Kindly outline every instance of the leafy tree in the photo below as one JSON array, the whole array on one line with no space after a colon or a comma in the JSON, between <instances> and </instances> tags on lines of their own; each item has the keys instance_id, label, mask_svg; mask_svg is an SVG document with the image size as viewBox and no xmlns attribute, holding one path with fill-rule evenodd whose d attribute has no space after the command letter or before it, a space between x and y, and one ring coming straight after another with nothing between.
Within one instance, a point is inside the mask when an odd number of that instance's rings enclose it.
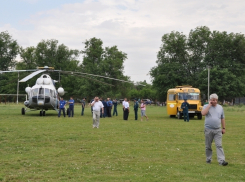
<instances>
[{"instance_id":1,"label":"leafy tree","mask_svg":"<svg viewBox=\"0 0 245 182\"><path fill-rule=\"evenodd\" d=\"M16 63L15 59L18 54L19 48L17 41L12 39L12 36L6 31L4 32L0 32L0 70L5 71L6 71L10 68L12 68L14 67Z\"/></svg>"},{"instance_id":2,"label":"leafy tree","mask_svg":"<svg viewBox=\"0 0 245 182\"><path fill-rule=\"evenodd\" d=\"M127 55L121 51L118 50L117 46L103 48L103 43L101 39L93 38L85 41L85 47L83 51L82 50L83 56L83 61L80 67L82 72L114 78L117 79L128 80L130 79L122 74L124 69L123 64L126 59L127 59ZM90 76L90 79L86 79L81 83L80 90L83 94L90 98L96 95L100 96L113 97L119 92L125 96L124 92L132 85L128 83L122 83L118 81L112 80L106 78L102 78ZM114 86L108 86L107 84L110 84ZM95 80L89 80L93 78ZM106 83L100 83L104 81Z\"/></svg>"},{"instance_id":3,"label":"leafy tree","mask_svg":"<svg viewBox=\"0 0 245 182\"><path fill-rule=\"evenodd\" d=\"M170 34L166 34L162 37L162 41L163 43L157 55L157 59L156 64L157 62L158 66L152 68L150 72L151 77L153 78L152 83L153 81L153 87L157 90L158 94L158 97L162 99L160 100L165 100L166 98L166 93L169 88L174 87L178 85L186 84L190 73L187 68L188 68L188 53L186 49L187 47L187 41L186 36L181 33L177 32L171 32Z\"/></svg>"},{"instance_id":4,"label":"leafy tree","mask_svg":"<svg viewBox=\"0 0 245 182\"><path fill-rule=\"evenodd\" d=\"M162 44L157 55L157 65L151 69L150 74L152 78L153 86L157 91L157 95L164 101L166 98L166 93L169 88L173 88L178 85L184 85L188 84L201 89L202 93L207 93L207 66L211 66L211 76L210 93L216 91L220 98L230 98L238 96L245 95L244 84L243 80L244 80L245 71L244 67L245 63L245 38L243 34L238 34L215 31L211 32L208 27L202 26L204 27L197 27L195 30L191 30L188 37L178 32L173 32L163 35L162 40ZM239 89L239 91L234 92L235 89ZM234 82L237 86L233 86Z\"/></svg>"}]
</instances>

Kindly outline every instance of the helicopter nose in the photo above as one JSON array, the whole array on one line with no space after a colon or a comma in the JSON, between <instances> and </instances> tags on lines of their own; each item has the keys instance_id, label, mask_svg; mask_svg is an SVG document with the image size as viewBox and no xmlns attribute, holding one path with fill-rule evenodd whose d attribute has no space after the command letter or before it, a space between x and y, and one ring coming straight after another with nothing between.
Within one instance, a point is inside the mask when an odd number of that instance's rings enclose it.
<instances>
[{"instance_id":1,"label":"helicopter nose","mask_svg":"<svg viewBox=\"0 0 245 182\"><path fill-rule=\"evenodd\" d=\"M39 99L37 104L40 106L44 105L44 100L41 100Z\"/></svg>"},{"instance_id":2,"label":"helicopter nose","mask_svg":"<svg viewBox=\"0 0 245 182\"><path fill-rule=\"evenodd\" d=\"M33 96L32 98L32 102L33 102L39 105L44 105L45 103L49 103L50 101L50 96L45 96L45 97L44 99L43 95L39 95L37 98L37 96Z\"/></svg>"}]
</instances>

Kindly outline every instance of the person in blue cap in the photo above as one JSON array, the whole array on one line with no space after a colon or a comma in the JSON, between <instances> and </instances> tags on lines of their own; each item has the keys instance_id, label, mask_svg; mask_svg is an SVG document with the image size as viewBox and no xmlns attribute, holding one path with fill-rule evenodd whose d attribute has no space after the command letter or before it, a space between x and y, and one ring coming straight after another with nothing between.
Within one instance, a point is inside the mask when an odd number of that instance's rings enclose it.
<instances>
[{"instance_id":1,"label":"person in blue cap","mask_svg":"<svg viewBox=\"0 0 245 182\"><path fill-rule=\"evenodd\" d=\"M134 108L135 116L135 120L139 119L138 118L138 111L139 105L137 99L134 99Z\"/></svg>"},{"instance_id":2,"label":"person in blue cap","mask_svg":"<svg viewBox=\"0 0 245 182\"><path fill-rule=\"evenodd\" d=\"M184 101L181 106L181 109L183 109L183 113L184 121L185 121L189 122L189 115L188 110L190 106L189 103L188 103L186 98L185 97Z\"/></svg>"}]
</instances>

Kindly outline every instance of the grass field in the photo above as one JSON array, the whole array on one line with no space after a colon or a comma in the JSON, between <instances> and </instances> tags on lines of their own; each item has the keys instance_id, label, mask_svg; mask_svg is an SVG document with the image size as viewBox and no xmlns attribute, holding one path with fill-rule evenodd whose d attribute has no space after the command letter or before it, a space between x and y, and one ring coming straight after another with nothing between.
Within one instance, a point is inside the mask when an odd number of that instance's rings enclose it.
<instances>
[{"instance_id":1,"label":"grass field","mask_svg":"<svg viewBox=\"0 0 245 182\"><path fill-rule=\"evenodd\" d=\"M223 137L223 146L227 160L230 164L225 167L218 165L215 147L213 144L214 151L212 164L210 165L205 163L204 128L204 120L191 119L189 123L173 118L167 116L165 107L148 106L146 112L149 117L149 121L135 121L132 109L127 122L122 119L122 110L120 105L118 109L120 115L109 118L101 118L99 129L93 129L90 108L86 108L85 112L85 116L80 116L81 106L75 106L75 118L58 118L56 112L52 111L46 112L46 117L40 117L38 111L34 112L29 112L22 116L21 111L22 105L8 105L0 104L0 181L116 181L148 181L152 182L169 181L245 181L245 107L225 107L226 125L226 133Z\"/></svg>"}]
</instances>

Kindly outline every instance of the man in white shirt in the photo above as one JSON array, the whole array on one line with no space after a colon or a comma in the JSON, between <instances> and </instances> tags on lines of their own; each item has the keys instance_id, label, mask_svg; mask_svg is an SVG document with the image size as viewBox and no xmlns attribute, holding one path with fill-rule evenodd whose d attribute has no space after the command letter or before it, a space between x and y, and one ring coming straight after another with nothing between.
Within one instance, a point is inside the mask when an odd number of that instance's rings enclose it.
<instances>
[{"instance_id":1,"label":"man in white shirt","mask_svg":"<svg viewBox=\"0 0 245 182\"><path fill-rule=\"evenodd\" d=\"M127 100L127 98L125 98L124 105L123 104L124 114L124 120L128 120L129 110L129 104Z\"/></svg>"},{"instance_id":2,"label":"man in white shirt","mask_svg":"<svg viewBox=\"0 0 245 182\"><path fill-rule=\"evenodd\" d=\"M99 128L100 116L100 110L102 110L102 115L104 112L104 107L102 103L97 96L93 99L95 100L91 103L91 107L93 107L93 128Z\"/></svg>"}]
</instances>

